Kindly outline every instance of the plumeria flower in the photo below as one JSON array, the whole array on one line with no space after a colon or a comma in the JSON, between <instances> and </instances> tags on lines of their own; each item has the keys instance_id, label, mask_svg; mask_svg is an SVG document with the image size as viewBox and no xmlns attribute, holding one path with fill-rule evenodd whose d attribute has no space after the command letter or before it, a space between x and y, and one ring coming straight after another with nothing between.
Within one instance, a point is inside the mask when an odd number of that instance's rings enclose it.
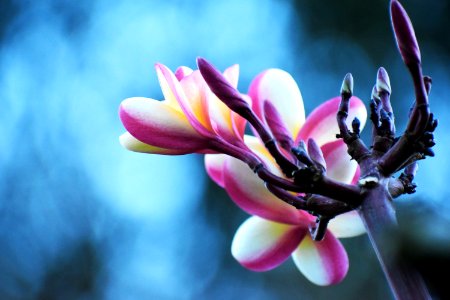
<instances>
[{"instance_id":1,"label":"plumeria flower","mask_svg":"<svg viewBox=\"0 0 450 300\"><path fill-rule=\"evenodd\" d=\"M137 97L123 100L119 113L127 132L120 137L121 145L130 150L140 152L173 155L192 153L217 153L205 155L207 172L216 183L223 187L238 206L253 216L240 227L233 242L232 253L241 264L253 270L260 271L272 269L292 255L301 272L314 283L323 285L336 283L343 279L348 269L348 260L344 249L337 238L353 236L363 232L361 221L355 212L347 213L332 220L324 239L320 242L312 241L307 229L314 223L314 217L306 212L299 210L276 197L264 186L264 182L253 173L249 166L261 164L279 179L284 177L277 164L258 136L244 136L245 120L230 109L212 93L199 72L182 66L174 74L162 64L157 64L156 69L164 97L163 101ZM339 132L335 119L340 99L336 97L323 104L310 115L306 121L301 94L293 78L283 70L271 69L260 74L252 83L248 97L240 94L235 97L241 99L272 132L277 139L284 140L290 145L310 140L314 142L308 144L320 146L324 157L322 164L326 168L328 177L348 183L354 179L357 165L350 160L343 142L336 140L335 133ZM368 115L360 99L352 97L348 120L358 117L363 126ZM223 74L230 86L237 88L238 66L231 66ZM292 160L286 148L283 153Z\"/></svg>"},{"instance_id":2,"label":"plumeria flower","mask_svg":"<svg viewBox=\"0 0 450 300\"><path fill-rule=\"evenodd\" d=\"M348 269L348 259L344 248L337 238L357 236L365 231L359 215L354 211L340 215L332 220L323 240L319 242L313 241L309 233L309 228L314 222L315 218L306 212L297 209L273 195L242 161L222 154L207 154L205 158L207 172L216 183L225 189L238 206L253 216L243 223L236 233L232 245L232 255L244 266L255 271L266 271L274 268L292 256L297 267L309 280L318 285L336 284L344 278ZM263 120L270 118L282 118L274 123L291 139L297 141L312 139L321 147L324 159L323 163L328 177L350 184L356 176L357 168L356 162L350 160L346 146L342 141L336 139L335 133L339 131L335 118L341 97L334 98L326 102L313 111L305 121L303 102L298 86L290 75L282 70L270 69L260 74L251 84L249 94L252 99L252 110ZM245 136L246 144L264 163L271 172L279 176L284 176L273 158L258 138L251 136ZM367 118L366 110L361 100L353 96L348 119L358 118L363 126ZM271 116L264 112L264 104L269 100L279 115ZM268 122L269 126L275 122Z\"/></svg>"},{"instance_id":3,"label":"plumeria flower","mask_svg":"<svg viewBox=\"0 0 450 300\"><path fill-rule=\"evenodd\" d=\"M186 67L180 67L174 74L165 66L161 64L155 64L156 71L164 97L163 101L140 97L127 98L120 105L119 114L127 132L120 137L121 144L126 148L132 151L157 154L176 155L191 153L208 153L233 149L232 145L243 146L242 140L246 121L241 117L226 107L209 89L198 70L194 71ZM234 65L226 70L223 75L229 80L230 84L236 87L238 82L239 70L238 65Z\"/></svg>"}]
</instances>

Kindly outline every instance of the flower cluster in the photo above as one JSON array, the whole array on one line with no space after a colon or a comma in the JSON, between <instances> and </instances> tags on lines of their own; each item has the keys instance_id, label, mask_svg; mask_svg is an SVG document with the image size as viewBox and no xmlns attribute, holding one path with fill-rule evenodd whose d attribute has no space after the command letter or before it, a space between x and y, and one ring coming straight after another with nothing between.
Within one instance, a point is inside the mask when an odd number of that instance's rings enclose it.
<instances>
[{"instance_id":1,"label":"flower cluster","mask_svg":"<svg viewBox=\"0 0 450 300\"><path fill-rule=\"evenodd\" d=\"M164 97L163 101L137 97L124 100L120 107L120 117L127 131L120 138L121 144L130 151L170 155L197 153L205 154L206 173L220 186L226 190L232 200L242 209L252 216L240 226L232 242L232 255L244 266L255 271L267 271L279 265L291 256L299 270L311 281L319 285L338 284L345 276L348 269L348 257L338 238L349 237L361 234L364 230L361 220L355 211L342 214L332 219L322 241L316 241L311 238L310 229L315 226L315 217L274 195L254 172L263 167L269 177L291 182L283 173L277 161L267 147L267 140L263 135L268 132L274 136L280 146L279 152L288 162L297 162L289 149L295 145L302 145L317 164L321 166L328 177L344 183L352 183L357 172L357 163L351 160L343 141L335 138L339 129L335 119L341 97L337 97L327 101L317 108L306 118L301 93L295 81L287 72L277 69L269 69L258 75L251 84L247 95L237 92L239 69L237 65L231 66L222 74L235 97L231 100L219 99L211 90L200 71L181 67L174 73L162 64L156 64L156 70ZM254 135L245 135L246 120L227 106L242 106L253 114L256 124L267 131L255 130ZM363 126L368 116L360 98L351 97L348 119L358 118ZM200 70L212 67L204 59L198 60Z\"/></svg>"}]
</instances>

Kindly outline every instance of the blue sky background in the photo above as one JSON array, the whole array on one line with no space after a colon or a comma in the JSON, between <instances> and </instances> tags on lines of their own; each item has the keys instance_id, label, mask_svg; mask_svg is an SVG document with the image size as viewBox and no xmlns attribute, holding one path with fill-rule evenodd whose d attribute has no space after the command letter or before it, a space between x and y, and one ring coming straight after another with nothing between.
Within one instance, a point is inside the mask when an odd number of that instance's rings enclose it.
<instances>
[{"instance_id":1,"label":"blue sky background","mask_svg":"<svg viewBox=\"0 0 450 300\"><path fill-rule=\"evenodd\" d=\"M404 129L408 110L413 98L411 82L396 50L389 24L388 1L372 1L372 6L346 1L326 1L321 5L306 1L173 1L67 1L6 1L0 2L0 115L0 261L0 299L140 299L231 299L238 297L250 299L324 299L335 296L345 299L357 299L370 286L373 299L389 297L389 292L366 237L343 241L349 252L351 267L347 278L339 287L317 288L301 276L290 261L274 271L261 274L242 269L232 258L229 250L234 231L246 217L205 174L201 156L166 157L130 153L120 147L118 137L124 130L117 115L119 103L127 97L142 96L158 99L162 97L153 66L158 61L174 69L182 64L194 68L196 56L206 57L221 69L238 62L241 67L240 90L245 92L252 78L267 67L278 67L291 72L302 90L307 113L323 101L337 95L344 75L351 71L355 79L355 94L365 100L369 98L378 67L383 66L390 72L393 91L392 99L399 133ZM410 254L419 265L449 264L450 191L448 183L450 161L446 151L450 145L448 96L450 92L449 39L448 29L449 4L442 0L424 4L417 0L407 2L422 48L425 73L434 78L430 103L440 122L436 136L436 157L422 162L417 179L418 193L398 200L400 224L403 233L398 243L418 250Z\"/></svg>"}]
</instances>

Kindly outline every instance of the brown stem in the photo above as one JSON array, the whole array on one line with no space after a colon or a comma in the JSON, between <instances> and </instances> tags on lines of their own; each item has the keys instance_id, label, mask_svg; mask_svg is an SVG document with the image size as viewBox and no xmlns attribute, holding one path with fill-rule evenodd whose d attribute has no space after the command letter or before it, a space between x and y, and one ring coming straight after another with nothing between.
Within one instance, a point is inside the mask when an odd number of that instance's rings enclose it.
<instances>
[{"instance_id":1,"label":"brown stem","mask_svg":"<svg viewBox=\"0 0 450 300\"><path fill-rule=\"evenodd\" d=\"M397 300L404 300L415 299L420 300L427 299L431 299L426 286L419 273L401 257L400 257L396 248L394 239L397 228L397 221L391 198L387 190L387 181L386 179L373 187L364 190L364 200L359 210L359 213L365 225L369 238L394 295Z\"/></svg>"}]
</instances>

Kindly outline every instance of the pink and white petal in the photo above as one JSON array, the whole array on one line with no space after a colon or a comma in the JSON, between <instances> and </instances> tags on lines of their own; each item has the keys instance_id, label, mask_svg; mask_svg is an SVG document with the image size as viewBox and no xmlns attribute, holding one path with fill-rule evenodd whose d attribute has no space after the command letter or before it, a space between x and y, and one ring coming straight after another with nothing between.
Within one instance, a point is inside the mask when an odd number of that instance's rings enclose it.
<instances>
[{"instance_id":1,"label":"pink and white petal","mask_svg":"<svg viewBox=\"0 0 450 300\"><path fill-rule=\"evenodd\" d=\"M237 137L232 123L231 116L232 111L221 101L211 92L207 96L209 114L212 127L214 130L214 132L226 140L232 143L238 139L238 135Z\"/></svg>"},{"instance_id":2,"label":"pink and white petal","mask_svg":"<svg viewBox=\"0 0 450 300\"><path fill-rule=\"evenodd\" d=\"M335 180L346 183L351 183L357 169L358 165L356 161L351 159L351 157L347 151L347 145L340 138L339 140L332 142L326 144L321 147L326 163L327 169L327 176Z\"/></svg>"},{"instance_id":3,"label":"pink and white petal","mask_svg":"<svg viewBox=\"0 0 450 300\"><path fill-rule=\"evenodd\" d=\"M213 181L221 187L224 188L223 170L225 162L225 161L228 156L224 154L207 154L204 159L205 163L205 166L207 173Z\"/></svg>"},{"instance_id":4,"label":"pink and white petal","mask_svg":"<svg viewBox=\"0 0 450 300\"><path fill-rule=\"evenodd\" d=\"M345 238L354 237L365 233L366 231L364 224L357 211L351 211L344 214L339 215L331 220L329 223L328 228L337 238Z\"/></svg>"},{"instance_id":5,"label":"pink and white petal","mask_svg":"<svg viewBox=\"0 0 450 300\"><path fill-rule=\"evenodd\" d=\"M281 177L284 175L277 165L274 158L271 156L269 152L260 139L254 136L248 135L244 135L244 141L246 146L261 159L267 169L274 174Z\"/></svg>"},{"instance_id":6,"label":"pink and white petal","mask_svg":"<svg viewBox=\"0 0 450 300\"><path fill-rule=\"evenodd\" d=\"M190 68L185 66L179 66L175 72L175 77L180 81L185 77L191 74L194 71Z\"/></svg>"},{"instance_id":7,"label":"pink and white petal","mask_svg":"<svg viewBox=\"0 0 450 300\"><path fill-rule=\"evenodd\" d=\"M128 150L135 152L155 154L170 155L179 155L183 154L192 153L189 151L182 150L176 149L169 149L153 146L142 142L133 137L128 131L119 137L119 141L122 146Z\"/></svg>"},{"instance_id":8,"label":"pink and white petal","mask_svg":"<svg viewBox=\"0 0 450 300\"><path fill-rule=\"evenodd\" d=\"M263 104L266 100L272 103L280 114L293 138L296 137L305 120L305 115L303 101L300 91L295 81L289 73L279 69L268 69L257 76L252 82L249 89L249 95L252 99L253 102L252 107L256 114L263 120Z\"/></svg>"},{"instance_id":9,"label":"pink and white petal","mask_svg":"<svg viewBox=\"0 0 450 300\"><path fill-rule=\"evenodd\" d=\"M146 98L136 97L124 100L121 104L119 110L119 115L123 124L127 131L137 139L144 143L158 147L172 149L176 149L188 153L196 152L208 147L208 140L199 135L190 124L184 114L168 105L163 102Z\"/></svg>"},{"instance_id":10,"label":"pink and white petal","mask_svg":"<svg viewBox=\"0 0 450 300\"><path fill-rule=\"evenodd\" d=\"M225 161L223 175L225 189L233 201L242 209L248 213L254 215L270 220L283 223L296 225L301 224L308 223L303 214L292 206L284 202L269 192L265 186L263 181L255 175L251 169L244 163L232 157L228 157Z\"/></svg>"},{"instance_id":11,"label":"pink and white petal","mask_svg":"<svg viewBox=\"0 0 450 300\"><path fill-rule=\"evenodd\" d=\"M338 239L335 238L332 233L328 231L322 241L316 242L311 239L310 235L306 235L296 250L292 254L293 259L297 267L306 278L315 284L322 286L336 284L342 281L347 273L349 265L347 254L343 246Z\"/></svg>"},{"instance_id":12,"label":"pink and white petal","mask_svg":"<svg viewBox=\"0 0 450 300\"><path fill-rule=\"evenodd\" d=\"M206 98L206 94L209 93L209 89L203 79L203 78L198 70L196 70L182 79L180 83L185 94L187 98L187 100L184 105L186 110L192 113L192 117L198 121L203 127L209 131L212 131L212 129L209 118L208 107L208 101Z\"/></svg>"},{"instance_id":13,"label":"pink and white petal","mask_svg":"<svg viewBox=\"0 0 450 300\"><path fill-rule=\"evenodd\" d=\"M172 87L169 83L162 71L163 69L167 69L167 67L159 63L155 63L155 68L158 79L164 99L164 102L168 105L172 107L177 110L182 111L181 107L179 104L174 91ZM168 73L171 73L170 69Z\"/></svg>"},{"instance_id":14,"label":"pink and white petal","mask_svg":"<svg viewBox=\"0 0 450 300\"><path fill-rule=\"evenodd\" d=\"M237 88L238 84L239 74L239 67L238 63L227 68L223 73L224 76L234 88Z\"/></svg>"},{"instance_id":15,"label":"pink and white petal","mask_svg":"<svg viewBox=\"0 0 450 300\"><path fill-rule=\"evenodd\" d=\"M296 139L296 144L301 140L307 141L309 138L313 138L319 146L321 146L329 142L336 140L336 134L340 132L337 124L336 117L341 97L339 96L325 102L315 109L307 118ZM365 124L367 119L367 112L363 102L357 97L353 96L350 101L349 113L346 124L351 127L351 123L356 116L361 121L361 131Z\"/></svg>"},{"instance_id":16,"label":"pink and white petal","mask_svg":"<svg viewBox=\"0 0 450 300\"><path fill-rule=\"evenodd\" d=\"M294 226L273 222L254 216L248 219L240 226L235 235L232 244L231 251L234 258L243 266L254 271L265 271L273 269L285 261L297 247L307 233L307 227L299 226Z\"/></svg>"},{"instance_id":17,"label":"pink and white petal","mask_svg":"<svg viewBox=\"0 0 450 300\"><path fill-rule=\"evenodd\" d=\"M188 84L191 89L190 90L183 85L183 81L187 81L187 79L193 75L186 76L180 83L176 78L172 71L162 64L157 64L155 66L160 84L165 98L168 105L175 107L180 107L192 126L197 132L206 137L211 137L212 135L210 131L205 125L205 121L209 118L204 118L205 109L201 102L202 97L192 97L195 92L201 93L197 89L197 80L192 77ZM192 98L188 98L184 92L184 88L188 89ZM174 98L178 104L174 104Z\"/></svg>"}]
</instances>

